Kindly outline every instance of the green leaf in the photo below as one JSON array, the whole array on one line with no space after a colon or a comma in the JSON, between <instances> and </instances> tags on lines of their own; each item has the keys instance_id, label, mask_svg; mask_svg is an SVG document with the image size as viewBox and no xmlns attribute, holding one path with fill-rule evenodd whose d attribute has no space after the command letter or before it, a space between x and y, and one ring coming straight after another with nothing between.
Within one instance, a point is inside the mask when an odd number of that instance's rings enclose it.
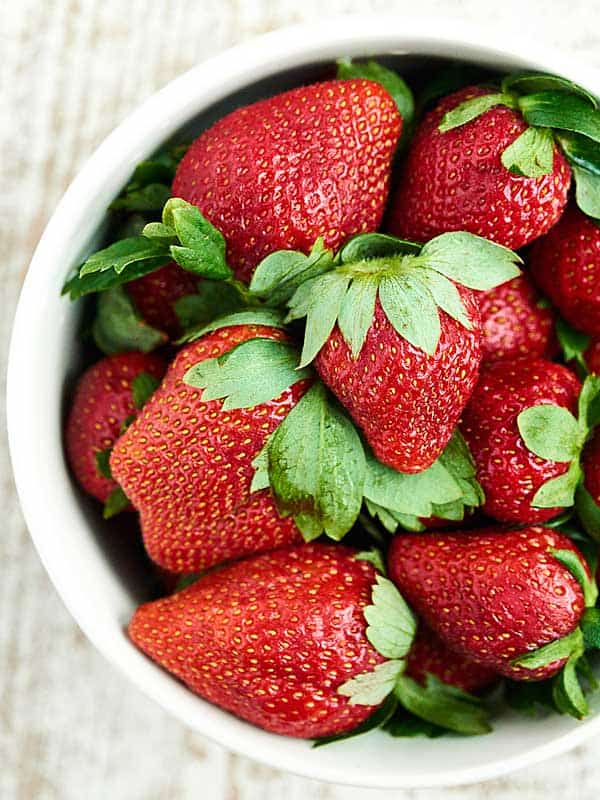
<instances>
[{"instance_id":1,"label":"green leaf","mask_svg":"<svg viewBox=\"0 0 600 800\"><path fill-rule=\"evenodd\" d=\"M577 663L583 651L583 643L580 652L572 655L563 668L553 680L553 696L554 702L557 708L561 713L569 715L581 720L589 712L589 708L577 676Z\"/></svg>"},{"instance_id":2,"label":"green leaf","mask_svg":"<svg viewBox=\"0 0 600 800\"><path fill-rule=\"evenodd\" d=\"M343 298L338 319L339 328L352 353L352 357L356 360L361 350L369 329L373 322L379 282L376 276L366 275L354 279Z\"/></svg>"},{"instance_id":3,"label":"green leaf","mask_svg":"<svg viewBox=\"0 0 600 800\"><path fill-rule=\"evenodd\" d=\"M123 272L118 273L111 269L84 275L83 277L77 274L68 279L62 289L62 294L69 294L71 301L92 293L105 291L111 288L125 284L152 272L168 263L171 259L168 254L163 256L138 261L129 264Z\"/></svg>"},{"instance_id":4,"label":"green leaf","mask_svg":"<svg viewBox=\"0 0 600 800\"><path fill-rule=\"evenodd\" d=\"M393 583L382 575L377 575L376 582L372 590L372 604L364 608L364 615L368 625L366 632L367 638L380 654L389 659L402 659L409 651L415 636L416 628L416 618Z\"/></svg>"},{"instance_id":5,"label":"green leaf","mask_svg":"<svg viewBox=\"0 0 600 800\"><path fill-rule=\"evenodd\" d=\"M348 697L350 705L378 705L393 691L398 677L403 671L405 667L405 662L401 660L390 660L377 665L372 671L358 675L338 687L337 692L343 696Z\"/></svg>"},{"instance_id":6,"label":"green leaf","mask_svg":"<svg viewBox=\"0 0 600 800\"><path fill-rule=\"evenodd\" d=\"M564 153L572 167L575 166L579 167L585 171L590 172L596 175L600 175L600 149L596 143L584 136L574 133L563 131L558 131L555 136L562 148Z\"/></svg>"},{"instance_id":7,"label":"green leaf","mask_svg":"<svg viewBox=\"0 0 600 800\"><path fill-rule=\"evenodd\" d=\"M555 91L578 95L586 100L593 108L597 107L597 102L593 95L582 87L562 77L548 74L531 72L512 73L502 80L502 91L508 93L515 93L521 95L533 94L548 91Z\"/></svg>"},{"instance_id":8,"label":"green leaf","mask_svg":"<svg viewBox=\"0 0 600 800\"><path fill-rule=\"evenodd\" d=\"M594 606L598 597L598 589L594 579L589 576L579 556L574 551L567 549L558 549L550 548L550 551L555 558L568 569L578 582L583 592L584 596L585 606L590 607Z\"/></svg>"},{"instance_id":9,"label":"green leaf","mask_svg":"<svg viewBox=\"0 0 600 800\"><path fill-rule=\"evenodd\" d=\"M598 411L598 405L597 401L600 396L600 375L591 374L586 376L579 396L578 405L578 413L579 427L584 440L589 433L599 421L597 417Z\"/></svg>"},{"instance_id":10,"label":"green leaf","mask_svg":"<svg viewBox=\"0 0 600 800\"><path fill-rule=\"evenodd\" d=\"M416 474L407 474L398 472L376 460L370 453L367 458L367 470L364 488L364 496L368 501L389 511L419 517L428 517L432 515L432 504L436 503L440 505L458 500L462 497L462 491L457 481L442 464L439 459L428 469Z\"/></svg>"},{"instance_id":11,"label":"green leaf","mask_svg":"<svg viewBox=\"0 0 600 800\"><path fill-rule=\"evenodd\" d=\"M566 636L549 643L534 651L525 654L515 659L511 662L512 666L533 670L541 668L560 660L569 658L573 653L581 651L582 635L580 629L576 628L574 631Z\"/></svg>"},{"instance_id":12,"label":"green leaf","mask_svg":"<svg viewBox=\"0 0 600 800\"><path fill-rule=\"evenodd\" d=\"M518 415L517 424L521 436L527 448L541 458L558 462L567 462L578 456L581 450L583 439L577 421L568 409L560 406L545 404L530 407L524 410Z\"/></svg>"},{"instance_id":13,"label":"green leaf","mask_svg":"<svg viewBox=\"0 0 600 800\"><path fill-rule=\"evenodd\" d=\"M142 372L135 376L132 382L132 392L134 404L137 409L141 409L160 385L160 380L147 372Z\"/></svg>"},{"instance_id":14,"label":"green leaf","mask_svg":"<svg viewBox=\"0 0 600 800\"><path fill-rule=\"evenodd\" d=\"M201 213L198 208L178 198L171 198L166 204L163 211L163 224L175 230L181 245L170 245L170 252L175 261L185 269L201 276L215 279L231 277L233 273L225 261L226 244L223 236Z\"/></svg>"},{"instance_id":15,"label":"green leaf","mask_svg":"<svg viewBox=\"0 0 600 800\"><path fill-rule=\"evenodd\" d=\"M368 551L361 551L354 556L355 560L364 561L369 563L380 573L385 576L386 574L386 568L384 558L381 550L375 547Z\"/></svg>"},{"instance_id":16,"label":"green leaf","mask_svg":"<svg viewBox=\"0 0 600 800\"><path fill-rule=\"evenodd\" d=\"M405 81L395 71L391 70L372 60L365 62L353 62L349 59L342 59L337 62L337 78L342 79L365 79L377 82L388 92L393 99L403 120L403 126L409 125L412 121L414 114L414 101L412 93Z\"/></svg>"},{"instance_id":17,"label":"green leaf","mask_svg":"<svg viewBox=\"0 0 600 800\"><path fill-rule=\"evenodd\" d=\"M299 381L309 379L312 373L307 369L298 370L298 353L294 346L289 343L265 338L255 338L243 342L219 357L205 360L191 367L184 376L184 382L193 387L203 389L202 398L205 401L224 399L223 410L253 407L277 398L288 388Z\"/></svg>"},{"instance_id":18,"label":"green leaf","mask_svg":"<svg viewBox=\"0 0 600 800\"><path fill-rule=\"evenodd\" d=\"M575 360L587 373L587 366L584 358L584 354L591 342L591 338L572 327L561 318L557 319L555 327L558 339L562 349L565 361Z\"/></svg>"},{"instance_id":19,"label":"green leaf","mask_svg":"<svg viewBox=\"0 0 600 800\"><path fill-rule=\"evenodd\" d=\"M376 258L383 258L403 254L418 255L421 251L422 245L413 241L400 239L389 234L377 233L367 233L354 236L346 243L338 253L336 258L342 264L348 264Z\"/></svg>"},{"instance_id":20,"label":"green leaf","mask_svg":"<svg viewBox=\"0 0 600 800\"><path fill-rule=\"evenodd\" d=\"M424 245L419 261L428 268L435 270L450 279L469 288L486 291L519 276L520 271L516 265L522 263L520 257L509 249L478 236L464 232L443 233Z\"/></svg>"},{"instance_id":21,"label":"green leaf","mask_svg":"<svg viewBox=\"0 0 600 800\"><path fill-rule=\"evenodd\" d=\"M593 173L578 166L572 165L572 170L576 188L576 201L578 206L583 213L595 219L600 219L600 174Z\"/></svg>"},{"instance_id":22,"label":"green leaf","mask_svg":"<svg viewBox=\"0 0 600 800\"><path fill-rule=\"evenodd\" d=\"M583 634L585 650L596 649L600 649L600 609L596 608L586 608L586 609L580 622L580 626Z\"/></svg>"},{"instance_id":23,"label":"green leaf","mask_svg":"<svg viewBox=\"0 0 600 800\"><path fill-rule=\"evenodd\" d=\"M322 239L318 239L309 255L296 251L277 251L269 255L259 263L252 277L250 288L252 294L267 301L270 306L276 306L285 305L291 298L296 290L303 282L328 272L333 267L333 256L330 250L324 247Z\"/></svg>"},{"instance_id":24,"label":"green leaf","mask_svg":"<svg viewBox=\"0 0 600 800\"><path fill-rule=\"evenodd\" d=\"M428 738L437 738L446 734L447 730L438 725L426 721L409 712L399 707L382 728L390 735L397 738L413 738L419 736L424 736Z\"/></svg>"},{"instance_id":25,"label":"green leaf","mask_svg":"<svg viewBox=\"0 0 600 800\"><path fill-rule=\"evenodd\" d=\"M473 325L468 315L456 285L450 280L440 273L427 269L422 269L416 275L421 283L430 291L438 307L444 311L468 330L472 329Z\"/></svg>"},{"instance_id":26,"label":"green leaf","mask_svg":"<svg viewBox=\"0 0 600 800\"><path fill-rule=\"evenodd\" d=\"M92 333L96 344L103 353L110 354L131 351L139 351L147 353L165 343L168 338L166 334L152 327L143 320L137 312L127 292L120 285L100 294L98 298L96 314L92 327Z\"/></svg>"},{"instance_id":27,"label":"green leaf","mask_svg":"<svg viewBox=\"0 0 600 800\"><path fill-rule=\"evenodd\" d=\"M306 328L301 361L301 366L305 366L313 361L333 330L340 311L343 299L351 279L350 275L337 272L330 272L308 281L300 286L290 301L290 311L287 319L291 320L306 316Z\"/></svg>"},{"instance_id":28,"label":"green leaf","mask_svg":"<svg viewBox=\"0 0 600 800\"><path fill-rule=\"evenodd\" d=\"M208 333L227 327L253 325L272 327L283 329L285 328L283 314L279 310L262 308L248 308L223 315L218 317L199 329L194 330L189 332L181 338L180 342L186 342L193 341Z\"/></svg>"},{"instance_id":29,"label":"green leaf","mask_svg":"<svg viewBox=\"0 0 600 800\"><path fill-rule=\"evenodd\" d=\"M203 279L199 287L198 293L182 296L174 302L174 309L180 324L181 330L189 334L198 329L203 328L214 319L238 310L243 306L243 301L235 287L221 281L214 281Z\"/></svg>"},{"instance_id":30,"label":"green leaf","mask_svg":"<svg viewBox=\"0 0 600 800\"><path fill-rule=\"evenodd\" d=\"M166 263L169 259L168 249L160 241L149 239L143 236L135 236L115 242L107 247L92 254L81 267L79 273L79 278L98 272L111 270L118 274L122 273L129 265L149 261L154 262L160 258Z\"/></svg>"},{"instance_id":31,"label":"green leaf","mask_svg":"<svg viewBox=\"0 0 600 800\"><path fill-rule=\"evenodd\" d=\"M439 125L439 130L443 133L465 124L480 116L495 106L502 105L510 107L514 107L514 102L511 96L503 93L492 93L484 95L479 95L470 99L465 101L446 113L443 117Z\"/></svg>"},{"instance_id":32,"label":"green leaf","mask_svg":"<svg viewBox=\"0 0 600 800\"><path fill-rule=\"evenodd\" d=\"M519 98L518 103L524 118L530 125L565 130L584 135L596 142L600 142L600 112L593 108L587 99L574 94L554 91L544 91L533 94L526 95Z\"/></svg>"},{"instance_id":33,"label":"green leaf","mask_svg":"<svg viewBox=\"0 0 600 800\"><path fill-rule=\"evenodd\" d=\"M315 740L312 747L315 748L331 743L348 739L380 727L386 723L392 716L396 710L397 706L397 701L394 695L390 694L383 702L381 706L375 711L364 721L347 733L336 734L329 736L320 738Z\"/></svg>"},{"instance_id":34,"label":"green leaf","mask_svg":"<svg viewBox=\"0 0 600 800\"><path fill-rule=\"evenodd\" d=\"M152 183L139 189L128 191L113 201L109 207L112 210L124 210L135 212L160 211L169 198L171 193L170 186L160 183Z\"/></svg>"},{"instance_id":35,"label":"green leaf","mask_svg":"<svg viewBox=\"0 0 600 800\"><path fill-rule=\"evenodd\" d=\"M502 153L501 160L504 167L514 174L527 177L538 178L552 173L554 158L554 139L551 131L545 128L539 128L531 126L516 138Z\"/></svg>"},{"instance_id":36,"label":"green leaf","mask_svg":"<svg viewBox=\"0 0 600 800\"><path fill-rule=\"evenodd\" d=\"M436 352L441 332L441 326L438 309L431 292L408 275L392 275L381 278L379 286L379 299L384 312L390 323L399 334L414 346L431 356Z\"/></svg>"},{"instance_id":37,"label":"green leaf","mask_svg":"<svg viewBox=\"0 0 600 800\"><path fill-rule=\"evenodd\" d=\"M537 491L531 503L532 507L541 508L568 507L574 505L574 497L577 486L581 478L581 467L576 459L570 465L567 472L544 483Z\"/></svg>"},{"instance_id":38,"label":"green leaf","mask_svg":"<svg viewBox=\"0 0 600 800\"><path fill-rule=\"evenodd\" d=\"M443 683L429 673L424 687L405 675L398 676L394 692L401 705L417 716L443 728L467 735L478 735L490 732L491 728L487 720L487 711L475 697Z\"/></svg>"},{"instance_id":39,"label":"green leaf","mask_svg":"<svg viewBox=\"0 0 600 800\"><path fill-rule=\"evenodd\" d=\"M269 480L279 511L284 515L292 514L302 527L307 518L313 522L312 531L323 532L337 541L353 526L360 512L366 468L363 447L355 428L338 406L330 400L323 385L317 382L289 413L272 435L268 446L269 466Z\"/></svg>"},{"instance_id":40,"label":"green leaf","mask_svg":"<svg viewBox=\"0 0 600 800\"><path fill-rule=\"evenodd\" d=\"M110 456L112 452L112 446L103 450L99 450L94 453L96 468L99 475L113 481L113 478L110 466Z\"/></svg>"},{"instance_id":41,"label":"green leaf","mask_svg":"<svg viewBox=\"0 0 600 800\"><path fill-rule=\"evenodd\" d=\"M594 541L600 543L600 509L582 482L577 488L576 495L576 507L578 515L585 530Z\"/></svg>"},{"instance_id":42,"label":"green leaf","mask_svg":"<svg viewBox=\"0 0 600 800\"><path fill-rule=\"evenodd\" d=\"M270 487L269 472L269 460L268 449L270 441L270 436L263 447L253 460L252 465L255 471L250 486L250 492L259 491Z\"/></svg>"},{"instance_id":43,"label":"green leaf","mask_svg":"<svg viewBox=\"0 0 600 800\"><path fill-rule=\"evenodd\" d=\"M141 234L147 238L156 240L160 242L168 245L177 243L178 239L177 235L174 229L159 222L152 222L144 225Z\"/></svg>"},{"instance_id":44,"label":"green leaf","mask_svg":"<svg viewBox=\"0 0 600 800\"><path fill-rule=\"evenodd\" d=\"M128 508L130 504L129 501L121 487L116 487L109 495L104 505L103 514L103 519L109 519Z\"/></svg>"}]
</instances>

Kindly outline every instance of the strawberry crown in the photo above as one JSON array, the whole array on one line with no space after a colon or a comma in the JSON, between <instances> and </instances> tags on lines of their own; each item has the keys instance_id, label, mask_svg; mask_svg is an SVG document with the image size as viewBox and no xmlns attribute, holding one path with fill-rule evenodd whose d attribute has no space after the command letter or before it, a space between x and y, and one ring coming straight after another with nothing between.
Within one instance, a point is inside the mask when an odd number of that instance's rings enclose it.
<instances>
[{"instance_id":1,"label":"strawberry crown","mask_svg":"<svg viewBox=\"0 0 600 800\"><path fill-rule=\"evenodd\" d=\"M223 410L246 408L276 400L284 391L301 381L308 383L308 389L274 430L253 462L255 471L250 491L270 489L281 516L292 516L307 542L324 534L335 540L343 538L359 520L363 506L391 532L400 527L419 529L419 518L435 515L450 519L462 519L466 510L481 505L485 497L475 477L475 469L468 447L457 430L444 451L431 467L417 474L399 473L376 460L345 411L311 369L299 365L300 355L291 340L275 340L258 335L232 348L219 357L205 360L191 367L184 376L184 382L202 391L202 400L221 400ZM194 338L224 327L239 325L257 325L284 328L282 313L276 309L254 308L236 312L216 320L189 337Z\"/></svg>"},{"instance_id":2,"label":"strawberry crown","mask_svg":"<svg viewBox=\"0 0 600 800\"><path fill-rule=\"evenodd\" d=\"M307 317L301 365L305 366L315 358L337 324L355 360L359 355L374 317L375 305L378 299L389 322L399 335L429 355L435 354L441 334L440 309L469 331L472 323L456 284L475 290L488 290L519 275L519 256L502 246L467 232L453 232L439 235L424 245L380 233L362 234L351 239L334 255L318 240L308 256L292 251L279 251L268 256L258 265L250 285L250 294L273 304L288 303L288 322Z\"/></svg>"},{"instance_id":3,"label":"strawberry crown","mask_svg":"<svg viewBox=\"0 0 600 800\"><path fill-rule=\"evenodd\" d=\"M537 73L519 73L506 76L501 82L500 90L466 100L444 115L438 129L444 133L466 124L494 107L503 106L519 111L528 126L503 152L501 158L503 166L515 175L536 178L552 173L555 143L561 148L572 169L576 187L576 200L580 209L591 218L600 218L600 113L596 98L582 87L561 77Z\"/></svg>"}]
</instances>

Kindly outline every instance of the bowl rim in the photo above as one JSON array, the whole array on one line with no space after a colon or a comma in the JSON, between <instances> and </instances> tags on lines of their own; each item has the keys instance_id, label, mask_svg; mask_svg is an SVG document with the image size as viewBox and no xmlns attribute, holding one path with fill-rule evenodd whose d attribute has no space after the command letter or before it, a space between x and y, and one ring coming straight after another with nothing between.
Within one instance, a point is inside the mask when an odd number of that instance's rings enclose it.
<instances>
[{"instance_id":1,"label":"bowl rim","mask_svg":"<svg viewBox=\"0 0 600 800\"><path fill-rule=\"evenodd\" d=\"M197 716L187 711L187 690L140 654L132 655L130 642L111 640L97 631L96 619L103 611L85 609L80 601L87 586L63 560L48 533L48 519L43 500L59 493L61 505L74 511L78 498L64 481L46 487L39 484L45 459L51 467L59 456L48 448L56 446L44 437L44 428L22 424L35 412L35 375L29 365L39 362L41 345L48 333L36 320L40 298L47 289L56 291L65 276L64 264L56 256L61 244L76 225L84 225L93 197L95 205L104 207L125 182L137 162L150 153L203 108L243 86L287 68L330 59L344 54L365 56L378 53L423 54L509 63L560 73L600 94L600 71L516 37L514 33L493 31L451 19L432 21L389 15L353 15L283 28L224 51L193 67L150 97L107 136L72 181L48 223L33 256L17 305L9 352L7 391L7 415L10 453L16 485L25 520L42 561L58 593L81 629L103 655L134 682L140 690L190 727L226 747L268 765L314 779L369 788L416 788L460 785L493 778L559 754L579 744L600 729L600 713L563 735L519 754L475 767L445 769L428 776L421 773L373 774L361 764L343 769L305 758L306 752L280 752L268 745L273 736L232 722L236 718L212 706L206 710L207 726L199 726ZM110 588L119 591L115 582Z\"/></svg>"}]
</instances>

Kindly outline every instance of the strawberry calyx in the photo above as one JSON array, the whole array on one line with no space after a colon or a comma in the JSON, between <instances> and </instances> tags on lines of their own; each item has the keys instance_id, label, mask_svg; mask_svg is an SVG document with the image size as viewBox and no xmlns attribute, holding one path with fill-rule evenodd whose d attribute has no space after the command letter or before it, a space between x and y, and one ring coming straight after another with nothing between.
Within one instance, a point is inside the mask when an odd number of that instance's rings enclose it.
<instances>
[{"instance_id":1,"label":"strawberry calyx","mask_svg":"<svg viewBox=\"0 0 600 800\"><path fill-rule=\"evenodd\" d=\"M364 234L350 240L333 259L321 263L322 273L303 279L289 299L287 322L306 317L306 327L301 362L303 367L315 358L337 324L355 359L359 356L375 314L375 305L378 300L388 320L399 335L429 355L435 354L441 334L440 309L468 330L473 327L458 289L459 285L469 289L486 290L510 280L520 274L517 264L522 263L518 255L506 248L464 231L441 234L423 245L381 234ZM256 272L259 281L263 278L265 269L261 263ZM249 292L256 291L254 278Z\"/></svg>"},{"instance_id":2,"label":"strawberry calyx","mask_svg":"<svg viewBox=\"0 0 600 800\"><path fill-rule=\"evenodd\" d=\"M600 395L600 376L590 375L585 380L579 396L577 418L566 408L551 404L535 405L521 411L517 418L518 430L525 445L534 455L546 460L569 463L565 473L549 480L538 489L531 503L533 507L541 508L568 507L574 504L576 491L583 478L583 473L580 462L583 448L598 421L598 399Z\"/></svg>"},{"instance_id":3,"label":"strawberry calyx","mask_svg":"<svg viewBox=\"0 0 600 800\"><path fill-rule=\"evenodd\" d=\"M439 126L440 132L444 133L467 123L496 106L504 106L519 112L529 127L502 152L501 161L505 168L515 175L532 178L539 178L552 172L553 168L555 143L561 148L572 169L576 187L576 200L580 209L591 218L600 218L600 112L596 98L580 86L557 76L534 73L518 73L504 77L499 90L468 99L444 115Z\"/></svg>"}]
</instances>

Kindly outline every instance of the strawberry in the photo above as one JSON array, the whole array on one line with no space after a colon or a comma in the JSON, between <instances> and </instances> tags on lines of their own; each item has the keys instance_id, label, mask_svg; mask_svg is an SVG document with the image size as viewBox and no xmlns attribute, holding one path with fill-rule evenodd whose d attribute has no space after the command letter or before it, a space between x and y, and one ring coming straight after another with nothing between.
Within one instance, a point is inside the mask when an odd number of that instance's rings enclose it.
<instances>
[{"instance_id":1,"label":"strawberry","mask_svg":"<svg viewBox=\"0 0 600 800\"><path fill-rule=\"evenodd\" d=\"M517 530L480 529L472 531L399 535L393 538L388 557L389 576L416 612L443 640L449 647L482 665L513 679L542 680L554 674L563 666L570 654L568 646L564 654L550 651L549 660L532 667L533 661L514 663L524 656L575 632L586 605L583 588L567 566L573 557L587 580L592 581L587 564L569 538L555 530L538 526Z\"/></svg>"},{"instance_id":2,"label":"strawberry","mask_svg":"<svg viewBox=\"0 0 600 800\"><path fill-rule=\"evenodd\" d=\"M570 441L578 436L577 423L572 414L576 409L580 386L579 381L566 367L538 358L525 357L511 361L498 361L483 368L479 382L465 410L460 427L477 467L477 478L485 493L484 511L498 520L508 522L542 522L556 515L564 506L572 504L572 494L578 478L575 452L582 442ZM568 446L554 447L554 439L563 433L563 428L567 429Z\"/></svg>"},{"instance_id":3,"label":"strawberry","mask_svg":"<svg viewBox=\"0 0 600 800\"><path fill-rule=\"evenodd\" d=\"M428 627L421 623L407 657L406 675L410 676L420 683L424 683L428 674L432 674L446 684L470 693L477 693L487 688L499 678L495 670L491 669L472 660L463 654L456 653L448 647L442 639Z\"/></svg>"},{"instance_id":4,"label":"strawberry","mask_svg":"<svg viewBox=\"0 0 600 800\"><path fill-rule=\"evenodd\" d=\"M65 442L68 459L75 477L84 490L102 502L106 502L118 487L105 466L103 470L102 458L107 463L108 453L118 438L123 425L137 415L147 389L151 390L159 381L166 369L166 363L160 356L130 352L103 358L88 368L77 381L65 429Z\"/></svg>"},{"instance_id":5,"label":"strawberry","mask_svg":"<svg viewBox=\"0 0 600 800\"><path fill-rule=\"evenodd\" d=\"M582 460L582 464L584 472L584 485L596 506L600 508L600 428L597 428L595 433L584 449Z\"/></svg>"},{"instance_id":6,"label":"strawberry","mask_svg":"<svg viewBox=\"0 0 600 800\"><path fill-rule=\"evenodd\" d=\"M585 352L584 357L588 370L592 373L600 375L600 339L597 339L590 342Z\"/></svg>"},{"instance_id":7,"label":"strawberry","mask_svg":"<svg viewBox=\"0 0 600 800\"><path fill-rule=\"evenodd\" d=\"M520 274L514 262L520 260L510 251L467 233L444 234L422 246L375 233L353 238L332 260L318 262L320 273L315 275L315 265L298 264L299 277L309 274L288 300L290 320L307 316L302 362L303 366L314 359L317 371L360 428L378 460L400 472L417 473L431 466L447 445L477 379L481 353L481 326L474 289L488 289ZM270 276L273 290L282 291L271 262L277 256L281 261L279 268L289 282L293 265L291 253L286 271L283 253L268 257L258 267L249 289L266 293Z\"/></svg>"},{"instance_id":8,"label":"strawberry","mask_svg":"<svg viewBox=\"0 0 600 800\"><path fill-rule=\"evenodd\" d=\"M345 681L374 667L384 660L367 639L363 609L369 604L376 571L368 562L354 560L354 551L345 547L312 544L255 556L206 575L188 588L172 596L140 606L129 625L129 635L137 646L184 682L198 695L262 728L285 735L309 738L346 732L370 716L373 706L351 704L336 689Z\"/></svg>"},{"instance_id":9,"label":"strawberry","mask_svg":"<svg viewBox=\"0 0 600 800\"><path fill-rule=\"evenodd\" d=\"M300 534L292 519L279 517L271 493L263 490L251 494L250 487L254 471L252 463L268 437L306 391L308 383L296 372L293 386L277 391L275 397L246 408L225 409L219 399L203 400L203 391L185 381L189 371L204 363L219 372L217 358L248 341L288 341L278 328L256 325L235 325L210 332L181 349L169 369L161 386L117 443L111 457L111 470L140 514L144 541L150 557L161 566L174 572L196 572L226 560L300 541Z\"/></svg>"},{"instance_id":10,"label":"strawberry","mask_svg":"<svg viewBox=\"0 0 600 800\"><path fill-rule=\"evenodd\" d=\"M566 320L577 329L592 336L600 336L600 224L585 215L573 204L550 232L536 243L531 250L530 263L532 274L537 284L549 297Z\"/></svg>"},{"instance_id":11,"label":"strawberry","mask_svg":"<svg viewBox=\"0 0 600 800\"><path fill-rule=\"evenodd\" d=\"M400 177L398 190L390 209L389 230L396 235L423 241L447 231L464 230L480 235L513 249L518 249L544 234L558 219L566 203L572 173L563 154L550 142L550 161L543 174L530 177L510 171L504 163L503 154L522 137L528 127L520 112L499 103L490 105L480 115L454 127L452 117L466 105L478 99L484 109L486 99L498 97L492 90L471 86L448 96L423 118L415 133Z\"/></svg>"},{"instance_id":12,"label":"strawberry","mask_svg":"<svg viewBox=\"0 0 600 800\"><path fill-rule=\"evenodd\" d=\"M557 352L557 341L554 332L554 312L543 304L528 278L524 274L511 281L480 294L478 298L483 330L483 362L489 362L500 359L510 359L528 355L552 358Z\"/></svg>"},{"instance_id":13,"label":"strawberry","mask_svg":"<svg viewBox=\"0 0 600 800\"><path fill-rule=\"evenodd\" d=\"M182 334L180 321L175 310L177 301L184 297L197 294L199 281L191 273L184 270L175 263L172 262L150 273L127 284L127 291L137 311L145 322L158 330L165 332L171 339L175 339Z\"/></svg>"},{"instance_id":14,"label":"strawberry","mask_svg":"<svg viewBox=\"0 0 600 800\"><path fill-rule=\"evenodd\" d=\"M194 204L225 235L229 263L240 280L249 280L256 265L265 255L279 249L293 249L308 252L317 237L323 236L328 247L337 247L351 234L376 230L380 224L388 191L392 157L401 131L402 120L390 95L380 84L369 80L334 80L295 89L236 110L221 119L194 141L180 163L172 187L173 195Z\"/></svg>"}]
</instances>

